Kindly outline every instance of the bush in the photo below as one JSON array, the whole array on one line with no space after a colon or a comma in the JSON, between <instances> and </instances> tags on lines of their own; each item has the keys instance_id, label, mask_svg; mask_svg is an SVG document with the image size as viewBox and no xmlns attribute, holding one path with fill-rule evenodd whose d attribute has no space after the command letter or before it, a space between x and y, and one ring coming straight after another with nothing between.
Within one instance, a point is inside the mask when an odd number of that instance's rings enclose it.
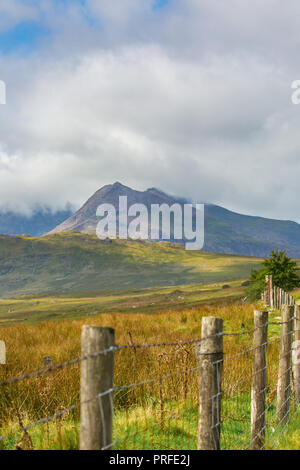
<instances>
[{"instance_id":1,"label":"bush","mask_svg":"<svg viewBox=\"0 0 300 470\"><path fill-rule=\"evenodd\" d=\"M300 286L300 280L296 273L298 264L289 258L284 251L273 250L268 258L263 261L263 268L259 270L252 270L249 285L247 288L245 293L249 301L253 301L260 300L265 287L265 279L266 275L272 275L273 279L274 285L281 288L287 292L291 291L295 288Z\"/></svg>"},{"instance_id":2,"label":"bush","mask_svg":"<svg viewBox=\"0 0 300 470\"><path fill-rule=\"evenodd\" d=\"M248 286L245 292L246 297L249 302L254 302L261 299L261 295L264 290L265 282L263 279L263 283L260 281L250 281Z\"/></svg>"}]
</instances>

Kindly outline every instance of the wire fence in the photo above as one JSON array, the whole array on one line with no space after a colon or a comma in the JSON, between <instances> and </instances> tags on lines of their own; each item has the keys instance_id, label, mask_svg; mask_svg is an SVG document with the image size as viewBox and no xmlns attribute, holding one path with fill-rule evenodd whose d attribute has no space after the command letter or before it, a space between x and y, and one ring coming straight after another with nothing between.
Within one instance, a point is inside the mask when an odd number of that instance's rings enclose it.
<instances>
[{"instance_id":1,"label":"wire fence","mask_svg":"<svg viewBox=\"0 0 300 470\"><path fill-rule=\"evenodd\" d=\"M114 345L111 328L87 327L82 337L82 355L77 358L14 377L2 378L0 382L0 449L39 448L139 450L248 449L278 448L283 435L289 428L289 423L298 418L300 398L300 360L299 356L300 324L300 307L293 305L283 306L281 321L268 321L268 312L255 312L253 328L239 332L223 332L222 320L209 317L202 317L202 336L185 341ZM58 386L67 398L63 405L57 393Z\"/></svg>"}]
</instances>

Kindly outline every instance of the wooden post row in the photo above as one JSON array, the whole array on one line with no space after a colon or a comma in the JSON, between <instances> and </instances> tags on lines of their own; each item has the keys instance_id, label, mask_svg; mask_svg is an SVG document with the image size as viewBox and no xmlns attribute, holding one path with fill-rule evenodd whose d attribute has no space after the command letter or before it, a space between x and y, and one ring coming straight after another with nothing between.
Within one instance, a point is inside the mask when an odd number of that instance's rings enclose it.
<instances>
[{"instance_id":1,"label":"wooden post row","mask_svg":"<svg viewBox=\"0 0 300 470\"><path fill-rule=\"evenodd\" d=\"M200 344L199 352L200 368L199 416L198 433L198 450L220 450L220 444L221 403L221 389L223 362L223 320L215 317L202 317L202 329L201 334L203 339Z\"/></svg>"},{"instance_id":2,"label":"wooden post row","mask_svg":"<svg viewBox=\"0 0 300 470\"><path fill-rule=\"evenodd\" d=\"M100 396L99 395L111 390L113 386L114 351L104 354L95 356L81 362L81 383L80 436L80 450L100 450L108 446L112 443L112 425L113 413L111 392ZM110 328L85 325L82 329L82 356L94 354L108 349L114 345L114 330Z\"/></svg>"}]
</instances>

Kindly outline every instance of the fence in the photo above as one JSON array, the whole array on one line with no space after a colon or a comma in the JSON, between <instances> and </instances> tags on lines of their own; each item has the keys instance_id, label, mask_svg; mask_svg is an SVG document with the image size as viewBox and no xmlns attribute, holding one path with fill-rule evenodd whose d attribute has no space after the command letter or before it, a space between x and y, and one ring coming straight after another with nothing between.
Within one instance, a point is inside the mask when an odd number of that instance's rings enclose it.
<instances>
[{"instance_id":1,"label":"fence","mask_svg":"<svg viewBox=\"0 0 300 470\"><path fill-rule=\"evenodd\" d=\"M281 309L282 306L287 304L291 305L295 305L295 300L292 295L284 291L284 289L274 285L273 276L271 275L266 275L265 290L262 295L262 299L266 305L273 309Z\"/></svg>"},{"instance_id":2,"label":"fence","mask_svg":"<svg viewBox=\"0 0 300 470\"><path fill-rule=\"evenodd\" d=\"M115 344L113 329L93 326L84 326L82 330L82 353L81 357L55 365L46 357L44 369L0 381L1 404L0 427L1 431L0 444L1 448L39 448L38 440L45 441L44 447L53 448L54 429L60 440L59 448L102 449L160 449L164 450L181 449L253 449L276 448L291 419L299 411L300 397L300 357L296 358L300 341L300 306L283 305L280 321L270 321L269 311L255 311L253 329L227 333L221 318L203 317L201 337L186 341L146 344ZM68 386L67 370L73 376L80 376L80 397L76 395L71 405L62 407L53 413L31 421L24 411L33 394L32 380L43 381L41 392L45 398L45 409L52 409L46 403L53 394L52 387L56 373L61 387ZM5 412L10 409L10 420L5 420ZM130 374L124 366L130 363ZM17 426L12 420L17 416ZM12 397L19 403L17 408Z\"/></svg>"}]
</instances>

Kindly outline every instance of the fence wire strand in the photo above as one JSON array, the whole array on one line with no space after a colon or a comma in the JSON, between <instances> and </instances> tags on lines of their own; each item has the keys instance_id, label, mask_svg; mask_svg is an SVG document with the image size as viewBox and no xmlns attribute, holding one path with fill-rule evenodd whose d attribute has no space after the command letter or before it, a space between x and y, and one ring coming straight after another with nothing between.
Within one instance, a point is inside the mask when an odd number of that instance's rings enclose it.
<instances>
[{"instance_id":1,"label":"fence wire strand","mask_svg":"<svg viewBox=\"0 0 300 470\"><path fill-rule=\"evenodd\" d=\"M78 401L56 412L24 425L20 418L18 428L0 437L1 443L11 439L14 434L19 436L20 432L25 433L39 426L46 425L72 413L78 417L78 411L82 405L97 399L100 412L103 443L102 450L113 449L127 450L134 449L197 449L197 438L201 365L201 358L210 355L200 352L197 345L206 340L220 336L225 337L223 358L211 361L217 372L217 390L211 397L213 414L210 431L216 448L220 439L222 449L248 449L265 434L266 445L274 449L288 425L290 419L297 415L299 408L293 395L293 367L291 359L292 350L281 356L281 360L287 356L291 357L289 367L280 374L278 369L280 345L285 337L290 337L299 330L293 330L284 335L271 338L259 346L251 346L254 334L259 328L254 328L245 331L237 332L225 332L215 335L183 341L118 345L43 369L4 380L0 382L0 386L21 386L23 381L34 378L47 379L48 375L79 364L84 361L108 354L118 354L118 361L122 361L122 355L129 356L132 366L130 373L137 380L123 384L118 376L113 387L83 402ZM251 395L254 377L262 373L267 373L267 384L259 393L265 397L266 408L256 419L264 418L264 423L256 436L251 437ZM280 408L276 407L277 381L288 374L288 384L283 391L286 397ZM107 436L103 398L108 396L113 425L111 441ZM260 346L266 353L267 362L265 367L253 371L254 354ZM148 367L150 378L139 381L139 367ZM295 320L295 316L288 322L277 322L269 321L264 326L282 326ZM29 392L21 389L22 404L26 403ZM155 365L159 373L151 378L151 369ZM46 394L51 387L51 382L45 381ZM9 401L9 390L3 395ZM277 418L282 410L285 410L283 417Z\"/></svg>"}]
</instances>

